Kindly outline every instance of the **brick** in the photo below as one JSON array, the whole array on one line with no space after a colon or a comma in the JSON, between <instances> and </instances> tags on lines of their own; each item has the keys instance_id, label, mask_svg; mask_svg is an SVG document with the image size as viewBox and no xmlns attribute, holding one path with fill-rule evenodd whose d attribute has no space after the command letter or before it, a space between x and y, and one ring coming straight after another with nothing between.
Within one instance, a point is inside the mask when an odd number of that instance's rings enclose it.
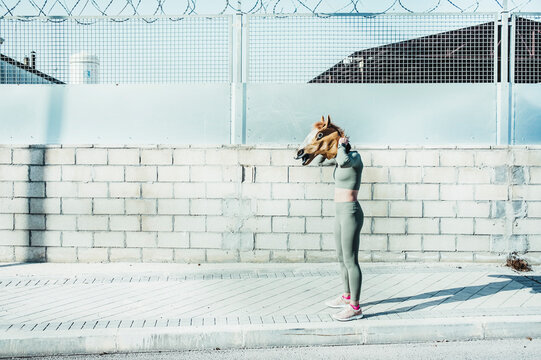
<instances>
[{"instance_id":1,"label":"brick","mask_svg":"<svg viewBox=\"0 0 541 360\"><path fill-rule=\"evenodd\" d=\"M15 253L15 248L12 246L0 246L0 262L11 262L15 261L15 256L14 251Z\"/></svg>"},{"instance_id":2,"label":"brick","mask_svg":"<svg viewBox=\"0 0 541 360\"><path fill-rule=\"evenodd\" d=\"M93 214L123 214L125 210L124 199L93 199Z\"/></svg>"},{"instance_id":3,"label":"brick","mask_svg":"<svg viewBox=\"0 0 541 360\"><path fill-rule=\"evenodd\" d=\"M190 248L204 248L206 249L211 248L219 249L222 245L222 233L196 232L192 232L190 235Z\"/></svg>"},{"instance_id":4,"label":"brick","mask_svg":"<svg viewBox=\"0 0 541 360\"><path fill-rule=\"evenodd\" d=\"M59 149L46 149L44 156L44 161L46 165L58 164L62 165L71 164L75 164L75 148L61 148Z\"/></svg>"},{"instance_id":5,"label":"brick","mask_svg":"<svg viewBox=\"0 0 541 360\"><path fill-rule=\"evenodd\" d=\"M423 235L423 250L432 251L455 251L455 235Z\"/></svg>"},{"instance_id":6,"label":"brick","mask_svg":"<svg viewBox=\"0 0 541 360\"><path fill-rule=\"evenodd\" d=\"M407 151L406 158L406 166L439 166L439 152L434 150L411 150Z\"/></svg>"},{"instance_id":7,"label":"brick","mask_svg":"<svg viewBox=\"0 0 541 360\"><path fill-rule=\"evenodd\" d=\"M265 183L274 183L278 182L283 183L288 182L288 167L263 166L259 166L255 168L255 181Z\"/></svg>"},{"instance_id":8,"label":"brick","mask_svg":"<svg viewBox=\"0 0 541 360\"><path fill-rule=\"evenodd\" d=\"M239 185L235 183L206 183L206 198L216 198L220 199L225 198L239 198Z\"/></svg>"},{"instance_id":9,"label":"brick","mask_svg":"<svg viewBox=\"0 0 541 360\"><path fill-rule=\"evenodd\" d=\"M541 163L541 150L524 149L524 150L520 149L516 149L512 152L513 154L513 165L530 166L539 166Z\"/></svg>"},{"instance_id":10,"label":"brick","mask_svg":"<svg viewBox=\"0 0 541 360\"><path fill-rule=\"evenodd\" d=\"M240 164L245 165L270 165L270 157L271 151L267 150L245 149L239 149L238 154L238 160Z\"/></svg>"},{"instance_id":11,"label":"brick","mask_svg":"<svg viewBox=\"0 0 541 360\"><path fill-rule=\"evenodd\" d=\"M223 213L226 216L239 216L243 217L250 216L254 215L256 210L256 200L252 199L240 199L224 199L222 203Z\"/></svg>"},{"instance_id":12,"label":"brick","mask_svg":"<svg viewBox=\"0 0 541 360\"><path fill-rule=\"evenodd\" d=\"M390 204L390 217L422 217L422 201L391 201Z\"/></svg>"},{"instance_id":13,"label":"brick","mask_svg":"<svg viewBox=\"0 0 541 360\"><path fill-rule=\"evenodd\" d=\"M271 262L286 263L297 263L305 261L305 254L304 250L289 250L285 251L279 250L273 250L271 254Z\"/></svg>"},{"instance_id":14,"label":"brick","mask_svg":"<svg viewBox=\"0 0 541 360\"><path fill-rule=\"evenodd\" d=\"M490 184L493 174L493 169L485 168L476 168L468 167L466 168L459 168L458 173L458 182L466 184L466 183L481 184Z\"/></svg>"},{"instance_id":15,"label":"brick","mask_svg":"<svg viewBox=\"0 0 541 360\"><path fill-rule=\"evenodd\" d=\"M209 165L238 165L238 153L237 149L231 149L219 148L217 149L207 149L205 152L205 161L201 162Z\"/></svg>"},{"instance_id":16,"label":"brick","mask_svg":"<svg viewBox=\"0 0 541 360\"><path fill-rule=\"evenodd\" d=\"M10 164L12 161L12 149L8 148L0 148L0 164Z\"/></svg>"},{"instance_id":17,"label":"brick","mask_svg":"<svg viewBox=\"0 0 541 360\"><path fill-rule=\"evenodd\" d=\"M242 183L241 186L241 195L243 198L258 199L271 199L271 184L265 183L267 184L259 183Z\"/></svg>"},{"instance_id":18,"label":"brick","mask_svg":"<svg viewBox=\"0 0 541 360\"><path fill-rule=\"evenodd\" d=\"M46 261L54 263L73 263L77 262L77 257L76 248L72 247L46 247Z\"/></svg>"},{"instance_id":19,"label":"brick","mask_svg":"<svg viewBox=\"0 0 541 360\"><path fill-rule=\"evenodd\" d=\"M222 201L217 199L192 199L190 203L190 214L195 215L222 215Z\"/></svg>"},{"instance_id":20,"label":"brick","mask_svg":"<svg viewBox=\"0 0 541 360\"><path fill-rule=\"evenodd\" d=\"M158 181L170 181L174 182L185 181L189 181L190 177L190 170L188 166L158 166Z\"/></svg>"},{"instance_id":21,"label":"brick","mask_svg":"<svg viewBox=\"0 0 541 360\"><path fill-rule=\"evenodd\" d=\"M108 197L108 192L107 183L97 183L91 182L93 183L82 183L78 184L78 197L83 198L104 198Z\"/></svg>"},{"instance_id":22,"label":"brick","mask_svg":"<svg viewBox=\"0 0 541 360\"><path fill-rule=\"evenodd\" d=\"M11 214L0 214L0 230L13 230L14 226L14 216Z\"/></svg>"},{"instance_id":23,"label":"brick","mask_svg":"<svg viewBox=\"0 0 541 360\"><path fill-rule=\"evenodd\" d=\"M374 200L401 200L405 199L405 185L401 184L374 184Z\"/></svg>"},{"instance_id":24,"label":"brick","mask_svg":"<svg viewBox=\"0 0 541 360\"><path fill-rule=\"evenodd\" d=\"M289 249L296 250L304 249L319 250L320 248L320 236L312 234L289 234Z\"/></svg>"},{"instance_id":25,"label":"brick","mask_svg":"<svg viewBox=\"0 0 541 360\"><path fill-rule=\"evenodd\" d=\"M291 184L287 183L283 184L277 183L271 184L272 199L292 199L290 200L304 199L304 195L305 191L304 185L300 184ZM331 188L325 185L325 191L327 191ZM326 198L329 195L326 193Z\"/></svg>"},{"instance_id":26,"label":"brick","mask_svg":"<svg viewBox=\"0 0 541 360\"><path fill-rule=\"evenodd\" d=\"M205 187L205 183L174 183L174 198L204 198L206 195Z\"/></svg>"},{"instance_id":27,"label":"brick","mask_svg":"<svg viewBox=\"0 0 541 360\"><path fill-rule=\"evenodd\" d=\"M482 202L474 201L476 202L470 201L459 201L457 204L457 217L475 217L486 218L490 216L490 203L487 201Z\"/></svg>"},{"instance_id":28,"label":"brick","mask_svg":"<svg viewBox=\"0 0 541 360\"><path fill-rule=\"evenodd\" d=\"M167 263L172 262L174 255L173 249L159 248L161 249L155 249L143 248L142 251L142 258L143 262L154 262Z\"/></svg>"},{"instance_id":29,"label":"brick","mask_svg":"<svg viewBox=\"0 0 541 360\"><path fill-rule=\"evenodd\" d=\"M18 230L14 231L10 230L0 230L0 246L30 246L30 235L28 231Z\"/></svg>"},{"instance_id":30,"label":"brick","mask_svg":"<svg viewBox=\"0 0 541 360\"><path fill-rule=\"evenodd\" d=\"M375 262L401 262L405 261L405 253L401 252L373 252L372 255L372 261Z\"/></svg>"},{"instance_id":31,"label":"brick","mask_svg":"<svg viewBox=\"0 0 541 360\"><path fill-rule=\"evenodd\" d=\"M391 183L416 183L421 182L422 176L421 168L417 167L407 167L403 168L389 168L390 174L390 179Z\"/></svg>"},{"instance_id":32,"label":"brick","mask_svg":"<svg viewBox=\"0 0 541 360\"><path fill-rule=\"evenodd\" d=\"M15 247L15 262L44 262L46 258L46 247Z\"/></svg>"},{"instance_id":33,"label":"brick","mask_svg":"<svg viewBox=\"0 0 541 360\"><path fill-rule=\"evenodd\" d=\"M158 199L158 214L181 215L185 215L190 213L190 204L188 199ZM153 212L149 212L151 211L150 204L146 204L140 203L140 206L144 206L148 208L149 211L146 213L155 213L155 207Z\"/></svg>"},{"instance_id":34,"label":"brick","mask_svg":"<svg viewBox=\"0 0 541 360\"><path fill-rule=\"evenodd\" d=\"M25 181L29 180L29 167L26 165L0 165L0 181Z\"/></svg>"},{"instance_id":35,"label":"brick","mask_svg":"<svg viewBox=\"0 0 541 360\"><path fill-rule=\"evenodd\" d=\"M151 216L143 215L141 218L141 223L142 231L173 231L173 216Z\"/></svg>"},{"instance_id":36,"label":"brick","mask_svg":"<svg viewBox=\"0 0 541 360\"><path fill-rule=\"evenodd\" d=\"M151 182L157 180L157 170L156 166L126 166L125 171L125 180L129 182Z\"/></svg>"},{"instance_id":37,"label":"brick","mask_svg":"<svg viewBox=\"0 0 541 360\"><path fill-rule=\"evenodd\" d=\"M61 181L61 166L30 166L30 181Z\"/></svg>"},{"instance_id":38,"label":"brick","mask_svg":"<svg viewBox=\"0 0 541 360\"><path fill-rule=\"evenodd\" d=\"M77 183L73 182L46 182L46 197L77 197Z\"/></svg>"},{"instance_id":39,"label":"brick","mask_svg":"<svg viewBox=\"0 0 541 360\"><path fill-rule=\"evenodd\" d=\"M28 200L23 198L0 198L0 213L28 213L29 208L28 204Z\"/></svg>"},{"instance_id":40,"label":"brick","mask_svg":"<svg viewBox=\"0 0 541 360\"><path fill-rule=\"evenodd\" d=\"M456 168L452 167L427 167L423 169L423 183L456 183L457 179L457 174Z\"/></svg>"},{"instance_id":41,"label":"brick","mask_svg":"<svg viewBox=\"0 0 541 360\"><path fill-rule=\"evenodd\" d=\"M321 206L321 200L291 200L290 203L289 215L294 216L321 216L322 211ZM287 213L283 215L287 215Z\"/></svg>"},{"instance_id":42,"label":"brick","mask_svg":"<svg viewBox=\"0 0 541 360\"><path fill-rule=\"evenodd\" d=\"M94 247L101 247L105 248L114 247L125 247L125 233L123 232L107 231L109 232L94 232Z\"/></svg>"},{"instance_id":43,"label":"brick","mask_svg":"<svg viewBox=\"0 0 541 360\"><path fill-rule=\"evenodd\" d=\"M62 199L62 214L92 214L92 199Z\"/></svg>"},{"instance_id":44,"label":"brick","mask_svg":"<svg viewBox=\"0 0 541 360\"><path fill-rule=\"evenodd\" d=\"M334 217L306 217L306 232L311 233L332 233L334 230Z\"/></svg>"},{"instance_id":45,"label":"brick","mask_svg":"<svg viewBox=\"0 0 541 360\"><path fill-rule=\"evenodd\" d=\"M541 219L516 219L514 223L513 230L513 234L528 234L535 235L541 233Z\"/></svg>"},{"instance_id":46,"label":"brick","mask_svg":"<svg viewBox=\"0 0 541 360\"><path fill-rule=\"evenodd\" d=\"M45 230L45 215L38 215L18 214L14 214L14 230Z\"/></svg>"},{"instance_id":47,"label":"brick","mask_svg":"<svg viewBox=\"0 0 541 360\"><path fill-rule=\"evenodd\" d=\"M115 231L136 231L140 230L140 216L132 216L128 215L126 216L114 215L110 217L110 230Z\"/></svg>"},{"instance_id":48,"label":"brick","mask_svg":"<svg viewBox=\"0 0 541 360\"><path fill-rule=\"evenodd\" d=\"M0 182L0 197L12 197L13 195L13 182Z\"/></svg>"},{"instance_id":49,"label":"brick","mask_svg":"<svg viewBox=\"0 0 541 360\"><path fill-rule=\"evenodd\" d=\"M473 253L465 252L440 252L440 261L443 262L465 262L470 263L473 261L474 255Z\"/></svg>"},{"instance_id":50,"label":"brick","mask_svg":"<svg viewBox=\"0 0 541 360\"><path fill-rule=\"evenodd\" d=\"M322 250L334 250L336 249L336 245L335 234L333 233L323 233L325 234L321 234L321 242ZM362 241L362 236L361 238L361 243Z\"/></svg>"},{"instance_id":51,"label":"brick","mask_svg":"<svg viewBox=\"0 0 541 360\"><path fill-rule=\"evenodd\" d=\"M506 200L509 198L508 191L508 185L476 185L475 190L475 200Z\"/></svg>"},{"instance_id":52,"label":"brick","mask_svg":"<svg viewBox=\"0 0 541 360\"><path fill-rule=\"evenodd\" d=\"M541 185L530 185L524 186L512 186L512 198L518 200L518 199L533 200L541 200Z\"/></svg>"},{"instance_id":53,"label":"brick","mask_svg":"<svg viewBox=\"0 0 541 360\"><path fill-rule=\"evenodd\" d=\"M92 166L74 165L62 165L62 181L92 181Z\"/></svg>"},{"instance_id":54,"label":"brick","mask_svg":"<svg viewBox=\"0 0 541 360\"><path fill-rule=\"evenodd\" d=\"M12 156L12 164L27 164L40 165L44 163L44 155L45 149L13 149Z\"/></svg>"},{"instance_id":55,"label":"brick","mask_svg":"<svg viewBox=\"0 0 541 360\"><path fill-rule=\"evenodd\" d=\"M157 234L154 232L126 232L126 246L129 248L139 248L148 247L152 248L156 247L157 243Z\"/></svg>"},{"instance_id":56,"label":"brick","mask_svg":"<svg viewBox=\"0 0 541 360\"><path fill-rule=\"evenodd\" d=\"M49 230L76 230L76 216L72 215L46 215L46 228L49 232Z\"/></svg>"},{"instance_id":57,"label":"brick","mask_svg":"<svg viewBox=\"0 0 541 360\"><path fill-rule=\"evenodd\" d=\"M173 198L173 185L170 183L152 183L150 184L146 183L141 184L142 196L144 198Z\"/></svg>"},{"instance_id":58,"label":"brick","mask_svg":"<svg viewBox=\"0 0 541 360\"><path fill-rule=\"evenodd\" d=\"M174 249L174 261L184 263L201 263L206 261L206 250L202 249Z\"/></svg>"},{"instance_id":59,"label":"brick","mask_svg":"<svg viewBox=\"0 0 541 360\"><path fill-rule=\"evenodd\" d=\"M141 164L156 165L171 165L173 162L173 153L171 149L142 149L141 152Z\"/></svg>"},{"instance_id":60,"label":"brick","mask_svg":"<svg viewBox=\"0 0 541 360\"><path fill-rule=\"evenodd\" d=\"M77 217L77 226L78 230L108 230L108 216L100 215L85 215Z\"/></svg>"},{"instance_id":61,"label":"brick","mask_svg":"<svg viewBox=\"0 0 541 360\"><path fill-rule=\"evenodd\" d=\"M305 217L272 217L272 231L280 233L280 232L284 232L288 233L292 232L303 233L305 232Z\"/></svg>"},{"instance_id":62,"label":"brick","mask_svg":"<svg viewBox=\"0 0 541 360\"><path fill-rule=\"evenodd\" d=\"M159 232L157 236L158 247L163 248L189 248L189 233L185 231L183 232Z\"/></svg>"},{"instance_id":63,"label":"brick","mask_svg":"<svg viewBox=\"0 0 541 360\"><path fill-rule=\"evenodd\" d=\"M295 150L284 150L276 149L271 152L271 166L296 166L300 165L299 160L294 159L295 154Z\"/></svg>"},{"instance_id":64,"label":"brick","mask_svg":"<svg viewBox=\"0 0 541 360\"><path fill-rule=\"evenodd\" d=\"M474 166L474 151L462 150L440 150L440 166Z\"/></svg>"},{"instance_id":65,"label":"brick","mask_svg":"<svg viewBox=\"0 0 541 360\"><path fill-rule=\"evenodd\" d=\"M376 217L385 217L389 216L389 206L387 201L362 201L361 206L365 215L365 216ZM330 215L334 215L334 203L332 203L332 213L327 213L323 211L323 216Z\"/></svg>"},{"instance_id":66,"label":"brick","mask_svg":"<svg viewBox=\"0 0 541 360\"><path fill-rule=\"evenodd\" d=\"M214 216L207 216L206 225L206 230L212 232L228 232L237 231L242 225L242 220L236 217Z\"/></svg>"},{"instance_id":67,"label":"brick","mask_svg":"<svg viewBox=\"0 0 541 360\"><path fill-rule=\"evenodd\" d=\"M289 183L317 183L321 181L321 167L291 167L289 170Z\"/></svg>"},{"instance_id":68,"label":"brick","mask_svg":"<svg viewBox=\"0 0 541 360\"><path fill-rule=\"evenodd\" d=\"M108 149L108 161L110 165L135 165L139 164L140 160L139 149Z\"/></svg>"},{"instance_id":69,"label":"brick","mask_svg":"<svg viewBox=\"0 0 541 360\"><path fill-rule=\"evenodd\" d=\"M255 245L254 237L254 233L248 232L227 232L223 234L222 249L235 250L249 251L254 249L254 243Z\"/></svg>"},{"instance_id":70,"label":"brick","mask_svg":"<svg viewBox=\"0 0 541 360\"><path fill-rule=\"evenodd\" d=\"M372 160L372 166L405 166L405 151L401 150L376 150L371 152Z\"/></svg>"},{"instance_id":71,"label":"brick","mask_svg":"<svg viewBox=\"0 0 541 360\"><path fill-rule=\"evenodd\" d=\"M325 166L321 168L321 182L326 183L333 183L334 185L334 173L335 167L327 166ZM363 177L363 182L367 182L364 176L364 174ZM365 172L363 169L363 175Z\"/></svg>"},{"instance_id":72,"label":"brick","mask_svg":"<svg viewBox=\"0 0 541 360\"><path fill-rule=\"evenodd\" d=\"M457 237L457 251L468 251L472 252L483 251L490 251L490 237L483 235L475 235L471 236L465 235L461 235Z\"/></svg>"},{"instance_id":73,"label":"brick","mask_svg":"<svg viewBox=\"0 0 541 360\"><path fill-rule=\"evenodd\" d=\"M439 200L439 185L427 184L406 184L406 195L408 200Z\"/></svg>"},{"instance_id":74,"label":"brick","mask_svg":"<svg viewBox=\"0 0 541 360\"><path fill-rule=\"evenodd\" d=\"M34 198L39 198L45 196L45 183L41 182L14 182L14 186L13 191L15 197Z\"/></svg>"},{"instance_id":75,"label":"brick","mask_svg":"<svg viewBox=\"0 0 541 360\"><path fill-rule=\"evenodd\" d=\"M527 211L528 217L537 217L541 218L541 202L528 202L527 205Z\"/></svg>"},{"instance_id":76,"label":"brick","mask_svg":"<svg viewBox=\"0 0 541 360\"><path fill-rule=\"evenodd\" d=\"M240 262L245 263L268 263L270 260L270 251L266 250L255 250L251 251L240 251L239 254L240 258Z\"/></svg>"},{"instance_id":77,"label":"brick","mask_svg":"<svg viewBox=\"0 0 541 360\"><path fill-rule=\"evenodd\" d=\"M439 218L410 218L407 223L408 229L408 234L439 234Z\"/></svg>"},{"instance_id":78,"label":"brick","mask_svg":"<svg viewBox=\"0 0 541 360\"><path fill-rule=\"evenodd\" d=\"M238 260L238 251L236 250L230 250L212 249L208 249L207 252L207 261L210 262L222 263L225 262L237 262Z\"/></svg>"},{"instance_id":79,"label":"brick","mask_svg":"<svg viewBox=\"0 0 541 360\"><path fill-rule=\"evenodd\" d=\"M78 248L77 251L78 261L82 263L100 263L108 262L108 249L102 248Z\"/></svg>"},{"instance_id":80,"label":"brick","mask_svg":"<svg viewBox=\"0 0 541 360\"><path fill-rule=\"evenodd\" d=\"M440 225L442 234L473 234L474 226L473 219L467 218L442 218Z\"/></svg>"},{"instance_id":81,"label":"brick","mask_svg":"<svg viewBox=\"0 0 541 360\"><path fill-rule=\"evenodd\" d=\"M241 229L242 231L251 232L271 232L272 230L271 221L271 217L263 216L259 216L255 217L249 217L244 220L243 225Z\"/></svg>"},{"instance_id":82,"label":"brick","mask_svg":"<svg viewBox=\"0 0 541 360\"><path fill-rule=\"evenodd\" d=\"M528 250L531 252L540 252L541 250L541 235L530 235L528 238L528 246L529 244Z\"/></svg>"},{"instance_id":83,"label":"brick","mask_svg":"<svg viewBox=\"0 0 541 360\"><path fill-rule=\"evenodd\" d=\"M173 151L174 165L196 165L205 163L205 150L197 149L177 149Z\"/></svg>"},{"instance_id":84,"label":"brick","mask_svg":"<svg viewBox=\"0 0 541 360\"><path fill-rule=\"evenodd\" d=\"M111 262L141 262L142 254L142 249L132 248L111 248L109 257Z\"/></svg>"},{"instance_id":85,"label":"brick","mask_svg":"<svg viewBox=\"0 0 541 360\"><path fill-rule=\"evenodd\" d=\"M125 181L124 172L124 166L93 166L93 181Z\"/></svg>"},{"instance_id":86,"label":"brick","mask_svg":"<svg viewBox=\"0 0 541 360\"><path fill-rule=\"evenodd\" d=\"M174 216L174 232L204 232L206 229L206 216L196 216L190 215L192 216Z\"/></svg>"},{"instance_id":87,"label":"brick","mask_svg":"<svg viewBox=\"0 0 541 360\"><path fill-rule=\"evenodd\" d=\"M541 167L531 167L529 170L530 176L530 180L529 182L533 184L541 184Z\"/></svg>"},{"instance_id":88,"label":"brick","mask_svg":"<svg viewBox=\"0 0 541 360\"><path fill-rule=\"evenodd\" d=\"M440 185L440 200L474 200L474 190L472 185Z\"/></svg>"},{"instance_id":89,"label":"brick","mask_svg":"<svg viewBox=\"0 0 541 360\"><path fill-rule=\"evenodd\" d=\"M86 247L90 248L93 244L92 233L90 232L74 231L62 231L62 247Z\"/></svg>"},{"instance_id":90,"label":"brick","mask_svg":"<svg viewBox=\"0 0 541 360\"><path fill-rule=\"evenodd\" d=\"M401 218L374 218L374 234L405 234L405 219Z\"/></svg>"},{"instance_id":91,"label":"brick","mask_svg":"<svg viewBox=\"0 0 541 360\"><path fill-rule=\"evenodd\" d=\"M505 231L505 219L484 219L480 218L476 219L475 226L475 234L503 234Z\"/></svg>"},{"instance_id":92,"label":"brick","mask_svg":"<svg viewBox=\"0 0 541 360\"><path fill-rule=\"evenodd\" d=\"M76 149L76 164L107 164L107 149Z\"/></svg>"},{"instance_id":93,"label":"brick","mask_svg":"<svg viewBox=\"0 0 541 360\"><path fill-rule=\"evenodd\" d=\"M475 165L483 167L485 166L492 167L501 165L509 163L509 158L510 158L508 150L491 150L487 151L475 151Z\"/></svg>"},{"instance_id":94,"label":"brick","mask_svg":"<svg viewBox=\"0 0 541 360\"><path fill-rule=\"evenodd\" d=\"M361 236L360 243L360 250L387 251L388 249L388 244L387 235L365 235Z\"/></svg>"},{"instance_id":95,"label":"brick","mask_svg":"<svg viewBox=\"0 0 541 360\"><path fill-rule=\"evenodd\" d=\"M389 168L385 167L364 167L362 174L362 183L387 183L389 180Z\"/></svg>"},{"instance_id":96,"label":"brick","mask_svg":"<svg viewBox=\"0 0 541 360\"><path fill-rule=\"evenodd\" d=\"M221 182L223 178L223 170L221 166L190 166L190 182Z\"/></svg>"},{"instance_id":97,"label":"brick","mask_svg":"<svg viewBox=\"0 0 541 360\"><path fill-rule=\"evenodd\" d=\"M283 234L271 233L259 233L255 235L255 249L287 249L287 242L288 234L284 233Z\"/></svg>"},{"instance_id":98,"label":"brick","mask_svg":"<svg viewBox=\"0 0 541 360\"><path fill-rule=\"evenodd\" d=\"M422 240L421 235L389 235L389 251L422 251ZM387 250L383 248L382 250Z\"/></svg>"},{"instance_id":99,"label":"brick","mask_svg":"<svg viewBox=\"0 0 541 360\"><path fill-rule=\"evenodd\" d=\"M423 252L407 251L409 252L405 252L407 262L438 262L440 258L439 253L440 252Z\"/></svg>"},{"instance_id":100,"label":"brick","mask_svg":"<svg viewBox=\"0 0 541 360\"><path fill-rule=\"evenodd\" d=\"M456 201L425 201L423 207L423 217L455 217L456 213Z\"/></svg>"},{"instance_id":101,"label":"brick","mask_svg":"<svg viewBox=\"0 0 541 360\"><path fill-rule=\"evenodd\" d=\"M323 200L322 203L322 216L334 216L335 214L335 208L334 201L330 200ZM370 205L365 205L370 202L364 202L363 201L362 206L363 211L366 211L367 208L370 208ZM372 215L371 213L371 216L378 216L376 215Z\"/></svg>"}]
</instances>

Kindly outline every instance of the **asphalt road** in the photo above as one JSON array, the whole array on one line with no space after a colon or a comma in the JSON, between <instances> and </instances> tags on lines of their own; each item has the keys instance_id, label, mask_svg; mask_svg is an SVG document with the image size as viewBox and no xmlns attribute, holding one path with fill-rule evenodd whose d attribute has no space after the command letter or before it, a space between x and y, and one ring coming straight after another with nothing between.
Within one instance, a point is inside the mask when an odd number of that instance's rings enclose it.
<instances>
[{"instance_id":1,"label":"asphalt road","mask_svg":"<svg viewBox=\"0 0 541 360\"><path fill-rule=\"evenodd\" d=\"M257 360L280 359L311 360L325 360L329 359L344 360L366 359L375 360L437 360L441 359L466 360L488 359L493 360L539 360L541 352L541 339L519 339L514 340L480 341L413 344L349 346L287 348L231 350L197 351L163 353L141 353L88 356L90 355L44 357L38 358L44 360L171 360L175 359L192 360Z\"/></svg>"}]
</instances>

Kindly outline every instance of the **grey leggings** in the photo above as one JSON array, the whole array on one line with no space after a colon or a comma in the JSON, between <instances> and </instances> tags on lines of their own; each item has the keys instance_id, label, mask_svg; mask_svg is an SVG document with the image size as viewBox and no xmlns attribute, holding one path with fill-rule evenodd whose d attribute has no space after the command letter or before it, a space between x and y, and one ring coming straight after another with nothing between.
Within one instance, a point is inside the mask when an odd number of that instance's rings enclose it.
<instances>
[{"instance_id":1,"label":"grey leggings","mask_svg":"<svg viewBox=\"0 0 541 360\"><path fill-rule=\"evenodd\" d=\"M341 269L344 287L344 291L351 294L351 301L358 301L360 295L362 280L362 275L358 261L358 254L360 238L360 232L363 224L364 214L358 201L353 202L335 202L335 239L338 258Z\"/></svg>"}]
</instances>

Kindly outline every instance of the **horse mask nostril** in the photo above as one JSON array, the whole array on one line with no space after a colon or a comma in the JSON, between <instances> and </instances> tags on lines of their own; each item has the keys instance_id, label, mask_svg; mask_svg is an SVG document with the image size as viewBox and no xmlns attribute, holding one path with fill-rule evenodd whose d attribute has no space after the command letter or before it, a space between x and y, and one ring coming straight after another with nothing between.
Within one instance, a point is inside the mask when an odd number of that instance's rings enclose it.
<instances>
[{"instance_id":1,"label":"horse mask nostril","mask_svg":"<svg viewBox=\"0 0 541 360\"><path fill-rule=\"evenodd\" d=\"M304 153L304 149L303 151L302 149L298 151L297 154L298 157L302 156Z\"/></svg>"}]
</instances>

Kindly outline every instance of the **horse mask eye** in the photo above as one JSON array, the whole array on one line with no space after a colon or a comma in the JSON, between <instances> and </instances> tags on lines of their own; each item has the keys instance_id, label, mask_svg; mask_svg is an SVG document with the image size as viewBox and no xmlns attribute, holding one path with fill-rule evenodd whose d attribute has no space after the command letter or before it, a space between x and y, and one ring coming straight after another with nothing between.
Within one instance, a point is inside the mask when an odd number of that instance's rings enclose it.
<instances>
[{"instance_id":1,"label":"horse mask eye","mask_svg":"<svg viewBox=\"0 0 541 360\"><path fill-rule=\"evenodd\" d=\"M317 134L317 140L320 140L323 136L323 132L322 134L321 132Z\"/></svg>"}]
</instances>

